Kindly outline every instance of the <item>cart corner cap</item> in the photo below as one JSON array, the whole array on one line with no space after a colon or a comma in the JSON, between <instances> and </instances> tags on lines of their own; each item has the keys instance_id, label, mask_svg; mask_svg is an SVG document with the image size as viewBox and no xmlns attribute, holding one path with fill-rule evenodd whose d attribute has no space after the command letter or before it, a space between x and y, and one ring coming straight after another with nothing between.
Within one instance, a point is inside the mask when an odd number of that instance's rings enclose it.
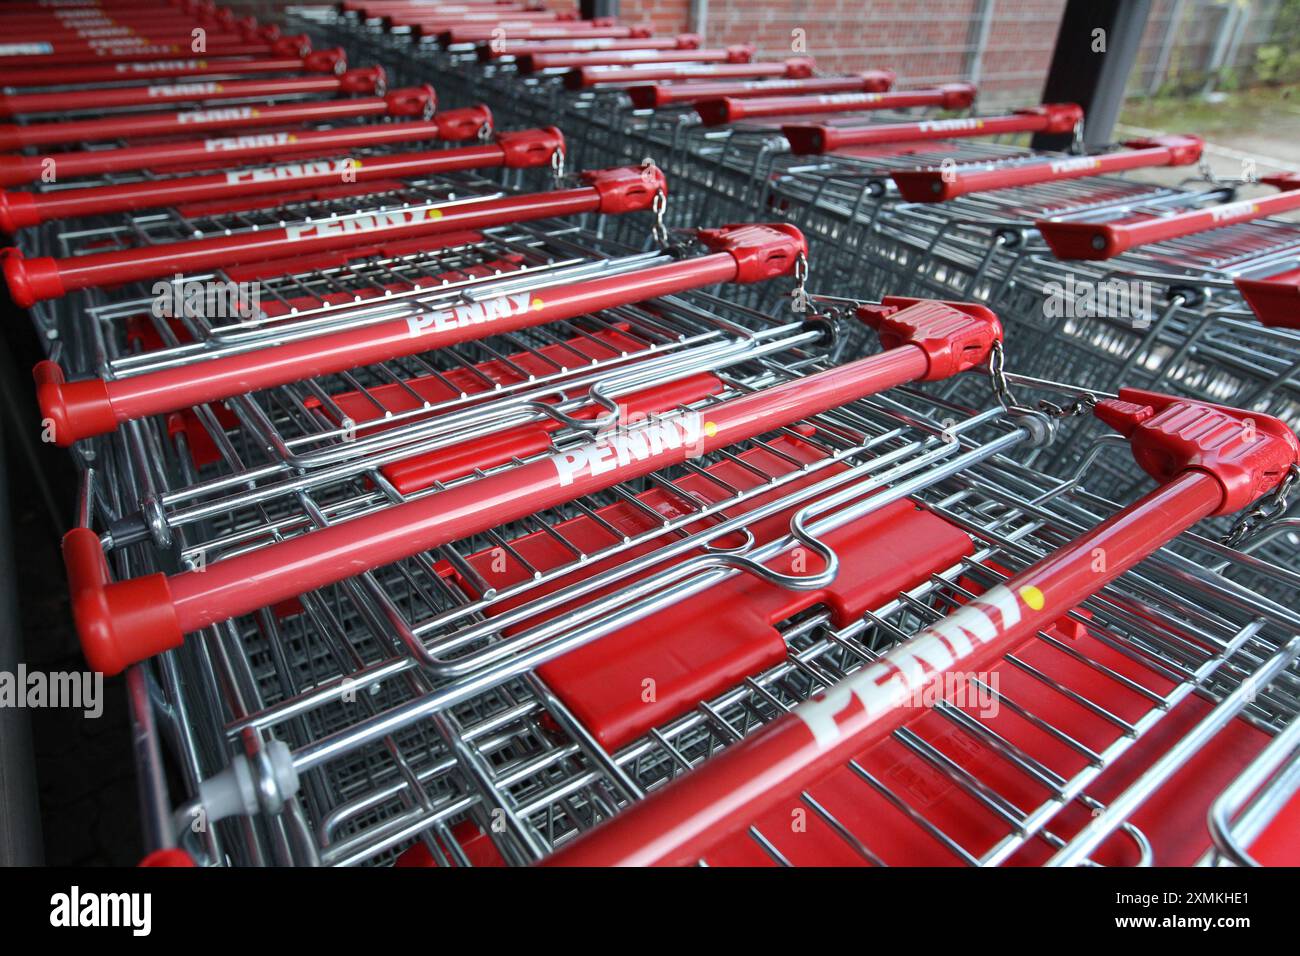
<instances>
[{"instance_id":1,"label":"cart corner cap","mask_svg":"<svg viewBox=\"0 0 1300 956\"><path fill-rule=\"evenodd\" d=\"M22 308L29 308L37 302L60 297L66 293L60 278L56 260L49 257L26 259L16 247L3 250L3 272L14 303Z\"/></svg>"},{"instance_id":2,"label":"cart corner cap","mask_svg":"<svg viewBox=\"0 0 1300 956\"><path fill-rule=\"evenodd\" d=\"M696 236L703 245L716 252L727 252L736 261L737 273L733 281L744 283L761 281L790 273L799 259L807 256L807 242L801 231L793 225L786 223L748 223L727 225L713 229L698 230Z\"/></svg>"},{"instance_id":3,"label":"cart corner cap","mask_svg":"<svg viewBox=\"0 0 1300 956\"><path fill-rule=\"evenodd\" d=\"M1163 484L1189 469L1205 472L1217 479L1223 490L1223 501L1214 514L1220 515L1238 512L1283 482L1289 469L1300 464L1300 441L1286 423L1270 415L1135 389L1121 389L1118 398L1101 400L1094 408L1095 416L1129 439L1135 460L1151 476Z\"/></svg>"},{"instance_id":4,"label":"cart corner cap","mask_svg":"<svg viewBox=\"0 0 1300 956\"><path fill-rule=\"evenodd\" d=\"M929 381L944 379L984 363L988 358L994 344L1002 340L1002 328L997 315L984 306L972 303L887 296L881 303L860 306L856 312L858 318L877 332L883 346L888 349L909 345L917 346L927 355L928 369L922 380Z\"/></svg>"}]
</instances>

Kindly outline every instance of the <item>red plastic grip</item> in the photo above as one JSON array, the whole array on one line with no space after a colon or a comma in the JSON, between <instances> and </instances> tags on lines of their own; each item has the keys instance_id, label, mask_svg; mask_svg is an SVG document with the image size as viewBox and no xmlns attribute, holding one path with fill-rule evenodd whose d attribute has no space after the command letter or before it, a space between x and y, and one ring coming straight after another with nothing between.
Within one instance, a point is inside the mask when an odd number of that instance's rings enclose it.
<instances>
[{"instance_id":1,"label":"red plastic grip","mask_svg":"<svg viewBox=\"0 0 1300 956\"><path fill-rule=\"evenodd\" d=\"M928 369L920 380L931 381L945 379L986 362L995 343L1002 341L1003 330L997 315L984 306L972 303L887 296L879 305L864 305L855 310L858 318L874 329L886 350L910 344L916 346L927 355Z\"/></svg>"},{"instance_id":2,"label":"red plastic grip","mask_svg":"<svg viewBox=\"0 0 1300 956\"><path fill-rule=\"evenodd\" d=\"M598 86L624 86L642 83L646 81L773 77L804 78L811 76L814 62L806 56L780 62L728 63L698 65L660 65L649 67L580 67L564 75L565 85L571 89L581 89Z\"/></svg>"},{"instance_id":3,"label":"red plastic grip","mask_svg":"<svg viewBox=\"0 0 1300 956\"><path fill-rule=\"evenodd\" d=\"M1222 487L1223 501L1213 514L1226 514L1240 511L1277 486L1291 467L1300 464L1300 441L1287 425L1273 416L1136 389L1122 388L1117 399L1101 400L1093 410L1097 417L1129 439L1137 463L1158 482L1165 483L1184 472L1194 470L1212 475Z\"/></svg>"},{"instance_id":4,"label":"red plastic grip","mask_svg":"<svg viewBox=\"0 0 1300 956\"><path fill-rule=\"evenodd\" d=\"M892 70L873 70L850 76L719 82L663 83L630 86L625 91L637 109L656 109L682 104L694 104L710 99L783 95L800 96L844 92L884 92L890 89L896 77Z\"/></svg>"},{"instance_id":5,"label":"red plastic grip","mask_svg":"<svg viewBox=\"0 0 1300 956\"><path fill-rule=\"evenodd\" d=\"M784 223L765 224L731 224L714 229L698 230L697 237L702 244L715 251L728 253L736 262L736 275L734 281L742 283L761 281L791 272L799 258L807 256L807 243L805 237L795 226Z\"/></svg>"},{"instance_id":6,"label":"red plastic grip","mask_svg":"<svg viewBox=\"0 0 1300 956\"><path fill-rule=\"evenodd\" d=\"M945 109L958 109L967 107L974 101L975 87L969 84L950 84L936 89L873 93L848 93L801 96L755 97L727 97L695 103L695 109L706 125L718 125L749 119L785 117L817 114L868 111L933 106Z\"/></svg>"},{"instance_id":7,"label":"red plastic grip","mask_svg":"<svg viewBox=\"0 0 1300 956\"><path fill-rule=\"evenodd\" d=\"M629 50L604 50L592 52L562 53L525 53L516 56L516 66L521 73L527 74L550 69L574 69L586 66L608 66L677 63L749 63L755 51L754 47L746 45L707 49Z\"/></svg>"}]
</instances>

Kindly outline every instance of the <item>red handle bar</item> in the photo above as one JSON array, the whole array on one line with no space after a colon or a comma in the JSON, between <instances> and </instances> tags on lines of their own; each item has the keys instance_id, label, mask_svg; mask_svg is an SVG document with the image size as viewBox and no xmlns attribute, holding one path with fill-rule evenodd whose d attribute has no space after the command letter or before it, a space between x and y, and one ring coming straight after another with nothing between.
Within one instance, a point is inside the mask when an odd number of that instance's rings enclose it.
<instances>
[{"instance_id":1,"label":"red handle bar","mask_svg":"<svg viewBox=\"0 0 1300 956\"><path fill-rule=\"evenodd\" d=\"M1132 222L1106 223L1039 221L1035 224L1051 249L1060 259L1108 259L1135 247L1209 231L1300 208L1300 174L1290 173L1262 179L1284 191L1271 196L1222 204L1215 206Z\"/></svg>"},{"instance_id":2,"label":"red handle bar","mask_svg":"<svg viewBox=\"0 0 1300 956\"><path fill-rule=\"evenodd\" d=\"M564 28L561 24L544 27L517 28L509 32L515 39L535 41L552 40L566 40L578 37L586 39L606 38L611 39L644 38L652 35L652 30L645 26L611 26L587 29ZM474 26L454 29L438 35L439 45L448 46L485 42L494 39L496 27Z\"/></svg>"},{"instance_id":3,"label":"red handle bar","mask_svg":"<svg viewBox=\"0 0 1300 956\"><path fill-rule=\"evenodd\" d=\"M947 109L965 109L973 103L976 90L971 84L959 83L931 89L877 93L849 93L803 96L755 97L709 99L695 103L695 110L706 125L721 125L748 119L783 117L827 113L853 112L931 106Z\"/></svg>"},{"instance_id":4,"label":"red handle bar","mask_svg":"<svg viewBox=\"0 0 1300 956\"><path fill-rule=\"evenodd\" d=\"M626 39L590 38L579 35L569 40L537 41L524 40L520 41L505 40L495 43L481 43L477 49L478 59L487 62L504 57L518 57L533 54L572 53L592 51L696 49L700 44L700 37L696 34L682 34L671 38L630 38Z\"/></svg>"},{"instance_id":5,"label":"red handle bar","mask_svg":"<svg viewBox=\"0 0 1300 956\"><path fill-rule=\"evenodd\" d=\"M671 80L689 80L701 78L747 78L770 77L803 78L811 76L814 65L812 58L798 57L779 62L765 62L745 64L729 63L697 66L689 65L668 65L652 67L581 67L564 75L565 85L571 89L582 89L602 85L630 85L648 81Z\"/></svg>"},{"instance_id":6,"label":"red handle bar","mask_svg":"<svg viewBox=\"0 0 1300 956\"><path fill-rule=\"evenodd\" d=\"M108 673L182 643L185 633L303 593L666 467L903 383L953 374L985 359L998 333L996 318L977 306L969 316L941 303L929 303L930 321L921 324L925 335L853 363L716 404L703 412L688 412L634 427L645 431L592 442L334 526L207 565L202 573L160 574L115 583L108 581L97 535L85 528L71 531L63 543L78 626L90 666ZM746 278L739 261L728 251L651 269L662 276L655 284L638 283L632 290L618 277L587 281L560 292L564 302L562 314L579 314L694 285ZM779 235L769 228L744 227L765 246L780 235L782 271L790 271L803 241L788 225ZM668 276L708 262L707 277L672 281ZM571 293L586 286L581 300Z\"/></svg>"},{"instance_id":7,"label":"red handle bar","mask_svg":"<svg viewBox=\"0 0 1300 956\"><path fill-rule=\"evenodd\" d=\"M303 72L341 74L346 68L346 56L341 48L313 52L304 57L271 57L223 60L200 58L142 61L112 64L62 67L58 70L0 70L0 86L9 87L86 84L161 78L191 77L209 75L230 75Z\"/></svg>"},{"instance_id":8,"label":"red handle bar","mask_svg":"<svg viewBox=\"0 0 1300 956\"><path fill-rule=\"evenodd\" d=\"M156 60L160 57L184 56L193 55L191 44L187 43L152 43L127 49L102 49L76 50L59 53L50 52L37 55L0 56L0 69L50 69L61 66L109 61L120 63ZM211 58L262 56L307 56L311 51L311 40L304 34L269 40L208 44L203 56Z\"/></svg>"},{"instance_id":9,"label":"red handle bar","mask_svg":"<svg viewBox=\"0 0 1300 956\"><path fill-rule=\"evenodd\" d=\"M1127 141L1129 149L1093 156L1063 156L1038 159L1003 167L909 170L892 173L893 179L903 197L911 202L940 202L970 193L1089 177L1145 167L1186 165L1197 162L1201 155L1202 141L1194 136L1169 136Z\"/></svg>"},{"instance_id":10,"label":"red handle bar","mask_svg":"<svg viewBox=\"0 0 1300 956\"><path fill-rule=\"evenodd\" d=\"M90 90L0 95L0 117L9 118L22 115L159 104L214 102L229 99L273 99L278 97L329 94L384 94L386 87L386 77L382 67L368 67L349 70L338 76L316 76L261 80L238 80L226 82L199 82Z\"/></svg>"},{"instance_id":11,"label":"red handle bar","mask_svg":"<svg viewBox=\"0 0 1300 956\"><path fill-rule=\"evenodd\" d=\"M883 92L889 90L896 78L892 70L873 70L850 76L753 81L665 83L631 86L625 90L637 109L652 109L725 97L756 97L771 94L805 95L842 92Z\"/></svg>"},{"instance_id":12,"label":"red handle bar","mask_svg":"<svg viewBox=\"0 0 1300 956\"><path fill-rule=\"evenodd\" d=\"M747 63L752 60L756 48L747 44L723 48L654 50L625 50L567 53L533 53L516 55L516 67L522 73L528 74L549 69L572 69L587 66L603 66L667 63Z\"/></svg>"},{"instance_id":13,"label":"red handle bar","mask_svg":"<svg viewBox=\"0 0 1300 956\"><path fill-rule=\"evenodd\" d=\"M350 156L236 170L226 173L64 190L48 193L0 192L0 228L9 233L50 220L179 205L186 203L269 194L272 200L287 187L308 188L335 184L442 174L469 169L540 167L549 163L557 150L564 151L563 136L557 128L545 128L498 134L495 142L453 149L391 154L358 160Z\"/></svg>"},{"instance_id":14,"label":"red handle bar","mask_svg":"<svg viewBox=\"0 0 1300 956\"><path fill-rule=\"evenodd\" d=\"M383 116L415 116L427 119L433 115L437 97L430 86L398 89L382 96L261 106L237 105L176 112L128 114L100 119L44 122L27 125L0 124L0 150L15 150L30 147L146 137L191 134L209 131L277 126ZM65 162L68 157L59 154L56 161Z\"/></svg>"},{"instance_id":15,"label":"red handle bar","mask_svg":"<svg viewBox=\"0 0 1300 956\"><path fill-rule=\"evenodd\" d=\"M690 865L705 857L710 848L885 738L916 713L907 703L933 691L951 672L975 673L985 669L1205 516L1239 510L1274 487L1300 458L1300 442L1278 419L1150 393L1124 390L1120 399L1101 402L1096 413L1129 436L1137 458L1163 485L1072 542L930 626L876 660L555 854L548 863L569 866ZM1099 552L1108 558L1100 570L1095 559Z\"/></svg>"},{"instance_id":16,"label":"red handle bar","mask_svg":"<svg viewBox=\"0 0 1300 956\"><path fill-rule=\"evenodd\" d=\"M793 152L800 155L828 153L841 148L933 139L990 136L1012 133L1039 132L1064 133L1072 131L1082 119L1082 109L1075 104L1049 104L1015 111L1010 115L933 120L866 126L842 127L815 124L782 126L782 132L790 143Z\"/></svg>"},{"instance_id":17,"label":"red handle bar","mask_svg":"<svg viewBox=\"0 0 1300 956\"><path fill-rule=\"evenodd\" d=\"M437 206L395 209L204 238L62 258L44 257L26 259L14 249L3 264L13 301L23 307L81 289L108 286L190 272L348 248L361 239L386 242L546 218L594 212L617 213L649 208L657 189L665 188L660 170L644 174L639 166L584 172L587 187L451 204L447 209Z\"/></svg>"}]
</instances>

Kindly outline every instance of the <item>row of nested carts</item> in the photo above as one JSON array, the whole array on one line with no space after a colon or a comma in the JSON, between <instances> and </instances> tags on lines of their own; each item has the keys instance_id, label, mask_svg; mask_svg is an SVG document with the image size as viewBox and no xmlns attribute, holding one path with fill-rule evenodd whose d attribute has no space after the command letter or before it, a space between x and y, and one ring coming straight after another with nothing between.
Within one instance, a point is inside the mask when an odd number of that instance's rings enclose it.
<instances>
[{"instance_id":1,"label":"row of nested carts","mask_svg":"<svg viewBox=\"0 0 1300 956\"><path fill-rule=\"evenodd\" d=\"M1300 816L1300 525L1299 494L1300 228L1276 214L1300 207L1297 175L1231 183L1197 171L1201 140L1174 134L1083 150L1083 111L1065 102L980 112L973 86L909 87L887 69L828 75L807 55L777 61L616 20L583 20L522 0L349 0L338 7L294 8L274 27L197 0L43 0L0 10L0 224L12 237L3 272L48 356L34 371L43 437L69 449L82 477L76 524L62 542L72 609L89 667L127 678L149 861L206 865L799 864L1243 865L1296 862ZM1058 134L1068 150L1032 150L1030 134Z\"/></svg>"}]
</instances>

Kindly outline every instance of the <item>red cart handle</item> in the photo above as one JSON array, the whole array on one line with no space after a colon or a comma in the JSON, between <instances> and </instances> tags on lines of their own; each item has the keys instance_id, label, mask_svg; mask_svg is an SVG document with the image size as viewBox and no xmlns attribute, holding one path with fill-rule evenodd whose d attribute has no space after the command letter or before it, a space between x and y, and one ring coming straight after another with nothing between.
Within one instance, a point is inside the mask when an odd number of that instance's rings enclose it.
<instances>
[{"instance_id":1,"label":"red cart handle","mask_svg":"<svg viewBox=\"0 0 1300 956\"><path fill-rule=\"evenodd\" d=\"M548 69L573 69L586 66L606 66L674 63L750 63L756 48L747 44L723 48L672 50L624 50L570 53L529 53L516 55L516 66L520 73L529 74Z\"/></svg>"},{"instance_id":2,"label":"red cart handle","mask_svg":"<svg viewBox=\"0 0 1300 956\"><path fill-rule=\"evenodd\" d=\"M1294 267L1272 277L1263 279L1236 278L1234 283L1261 324L1267 326L1300 330L1300 268Z\"/></svg>"},{"instance_id":3,"label":"red cart handle","mask_svg":"<svg viewBox=\"0 0 1300 956\"><path fill-rule=\"evenodd\" d=\"M1187 165L1200 160L1203 142L1196 136L1176 135L1126 141L1128 149L1092 156L1058 156L990 168L975 165L950 169L905 170L893 173L893 179L903 197L910 202L942 202L965 194L1109 174L1138 168Z\"/></svg>"},{"instance_id":4,"label":"red cart handle","mask_svg":"<svg viewBox=\"0 0 1300 956\"><path fill-rule=\"evenodd\" d=\"M645 38L653 35L652 27L644 25L630 25L589 27L590 20L572 23L558 23L517 27L508 31L515 39L536 41L551 40L565 40L577 37L595 39L607 39ZM437 35L437 42L443 47L491 41L497 34L497 27L480 24L453 28Z\"/></svg>"},{"instance_id":5,"label":"red cart handle","mask_svg":"<svg viewBox=\"0 0 1300 956\"><path fill-rule=\"evenodd\" d=\"M840 127L816 124L783 126L782 130L795 154L803 155L828 153L840 148L925 140L1035 132L1066 133L1075 129L1083 117L1083 110L1075 104L1048 104L1014 111L1012 115L928 120L911 123L882 124L871 126Z\"/></svg>"},{"instance_id":6,"label":"red cart handle","mask_svg":"<svg viewBox=\"0 0 1300 956\"><path fill-rule=\"evenodd\" d=\"M1162 463L1153 472L1162 485L1076 540L966 604L835 685L563 849L546 861L553 866L693 865L719 843L888 736L917 712L906 704L932 692L952 672L975 673L989 667L1183 531L1209 515L1236 511L1276 486L1300 457L1300 442L1278 419L1150 393L1121 392L1121 399L1099 402L1097 414L1129 435L1139 462L1148 467L1157 459ZM1101 551L1108 558L1100 570L1094 557Z\"/></svg>"},{"instance_id":7,"label":"red cart handle","mask_svg":"<svg viewBox=\"0 0 1300 956\"><path fill-rule=\"evenodd\" d=\"M1041 220L1035 224L1057 258L1099 260L1111 258L1135 247L1209 231L1300 208L1300 173L1284 173L1260 179L1282 191L1269 197L1232 202L1139 221L1106 223L1072 222Z\"/></svg>"},{"instance_id":8,"label":"red cart handle","mask_svg":"<svg viewBox=\"0 0 1300 956\"><path fill-rule=\"evenodd\" d=\"M133 662L179 644L186 633L387 564L700 455L932 373L931 344L962 358L958 369L984 360L999 332L995 317L976 306L969 315L937 302L920 306L928 315L918 339L842 367L718 403L703 412L683 412L632 427L642 433L622 434L548 455L510 469L267 547L206 565L205 570L106 583L103 576L103 556L91 553L84 533L72 539L69 575L74 581L74 610L87 659L95 669L114 674ZM752 260L751 248L730 236L727 251L657 267L654 282L613 277L585 282L558 292L565 302L564 315L579 314L698 284L745 277L734 252ZM744 227L749 242L782 246L782 269L790 271L804 242L792 228ZM585 298L573 298L580 287Z\"/></svg>"},{"instance_id":9,"label":"red cart handle","mask_svg":"<svg viewBox=\"0 0 1300 956\"><path fill-rule=\"evenodd\" d=\"M853 112L933 106L951 110L968 108L974 101L976 89L972 84L954 83L931 89L876 93L847 93L806 96L750 97L741 98L727 97L696 102L694 109L705 125L714 126L750 119L784 117L814 114Z\"/></svg>"},{"instance_id":10,"label":"red cart handle","mask_svg":"<svg viewBox=\"0 0 1300 956\"><path fill-rule=\"evenodd\" d=\"M346 55L341 48L316 51L304 57L270 57L227 61L202 58L159 60L98 65L70 66L55 70L0 70L0 86L7 87L72 85L134 80L222 75L307 72L339 75L346 70Z\"/></svg>"},{"instance_id":11,"label":"red cart handle","mask_svg":"<svg viewBox=\"0 0 1300 956\"><path fill-rule=\"evenodd\" d=\"M287 226L63 258L43 257L27 259L16 252L5 259L4 271L14 303L24 307L81 289L102 287L204 270L350 248L360 241L385 243L455 231L479 229L546 218L597 212L620 213L650 208L656 191L667 189L658 168L622 167L582 173L586 187L441 205L400 208L297 223Z\"/></svg>"},{"instance_id":12,"label":"red cart handle","mask_svg":"<svg viewBox=\"0 0 1300 956\"><path fill-rule=\"evenodd\" d=\"M398 153L360 159L347 156L236 170L225 173L40 193L0 191L0 229L10 233L51 220L266 194L273 205L285 187L302 188L441 174L471 169L540 167L549 164L557 151L563 152L565 142L559 130L553 127L498 134L495 142L447 150Z\"/></svg>"},{"instance_id":13,"label":"red cart handle","mask_svg":"<svg viewBox=\"0 0 1300 956\"><path fill-rule=\"evenodd\" d=\"M86 142L159 136L191 135L215 130L244 129L383 116L414 116L428 119L433 113L437 99L430 86L398 89L384 96L261 106L237 105L178 112L127 114L102 119L42 122L28 125L0 124L0 149L8 150ZM62 164L68 157L60 154L56 159Z\"/></svg>"},{"instance_id":14,"label":"red cart handle","mask_svg":"<svg viewBox=\"0 0 1300 956\"><path fill-rule=\"evenodd\" d=\"M727 97L757 97L780 94L798 96L844 92L884 92L890 89L895 79L895 72L888 70L872 70L848 76L707 83L664 83L630 86L625 91L637 109L655 109L682 104L694 104L705 100Z\"/></svg>"},{"instance_id":15,"label":"red cart handle","mask_svg":"<svg viewBox=\"0 0 1300 956\"><path fill-rule=\"evenodd\" d=\"M632 85L646 81L707 79L712 78L749 78L768 77L805 78L812 75L814 61L809 57L798 57L779 62L765 62L744 64L732 63L701 65L667 65L651 67L580 67L564 75L565 85L571 89L583 89L598 86Z\"/></svg>"},{"instance_id":16,"label":"red cart handle","mask_svg":"<svg viewBox=\"0 0 1300 956\"><path fill-rule=\"evenodd\" d=\"M0 56L0 69L26 69L53 71L64 66L110 62L119 63L152 61L164 57L188 56L193 54L190 43L152 43L128 49L76 51L43 54L38 56ZM208 58L243 58L261 56L307 56L312 50L310 39L304 34L250 42L210 44L204 54Z\"/></svg>"},{"instance_id":17,"label":"red cart handle","mask_svg":"<svg viewBox=\"0 0 1300 956\"><path fill-rule=\"evenodd\" d=\"M386 76L382 67L375 66L348 70L337 76L301 77L265 80L238 80L226 82L203 82L43 93L0 95L0 117L11 118L15 116L56 112L76 112L94 109L184 103L213 102L230 99L265 99L316 94L367 94L382 95L386 89Z\"/></svg>"},{"instance_id":18,"label":"red cart handle","mask_svg":"<svg viewBox=\"0 0 1300 956\"><path fill-rule=\"evenodd\" d=\"M303 132L275 131L198 140L192 140L59 154L55 165L61 181L114 172L184 168L189 171L237 166L295 157L317 157L334 155L368 147L433 140L462 141L478 137L485 127L491 128L492 118L487 106L479 106L435 113L431 119ZM48 158L37 156L0 156L0 187L38 181L47 165Z\"/></svg>"},{"instance_id":19,"label":"red cart handle","mask_svg":"<svg viewBox=\"0 0 1300 956\"><path fill-rule=\"evenodd\" d=\"M477 46L477 55L480 61L489 62L505 57L520 57L532 54L573 53L596 51L635 50L685 50L699 48L701 40L698 34L681 34L675 37L657 37L617 39L607 38L590 38L578 35L571 39L550 41L510 40L482 43Z\"/></svg>"}]
</instances>

